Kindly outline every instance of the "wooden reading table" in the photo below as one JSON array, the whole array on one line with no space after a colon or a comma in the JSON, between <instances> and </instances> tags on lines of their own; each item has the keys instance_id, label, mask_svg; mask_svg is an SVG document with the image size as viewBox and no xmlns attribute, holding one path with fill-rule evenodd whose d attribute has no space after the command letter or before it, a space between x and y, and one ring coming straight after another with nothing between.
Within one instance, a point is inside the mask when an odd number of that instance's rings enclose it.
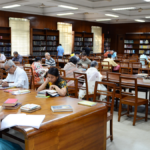
<instances>
[{"instance_id":1,"label":"wooden reading table","mask_svg":"<svg viewBox=\"0 0 150 150\"><path fill-rule=\"evenodd\" d=\"M46 115L46 116L39 130L35 129L31 127L26 127L18 126L12 128L23 133L25 137L25 149L28 150L106 150L106 134L107 112L107 107L103 104L98 104L92 107L84 106L76 104L81 100L68 97L44 98L36 98L36 92L31 90L31 93L16 96L9 93L5 93L2 89L0 92L1 97L0 100L0 105L2 105L5 100L9 98L15 98L19 100L23 105L25 104L32 103L41 105L41 110L31 113L27 113L25 114L38 115ZM50 108L51 106L58 105L67 105L72 105L73 112L67 112L53 113ZM19 109L15 110L3 110L5 115L12 114L16 114L21 113Z\"/></svg>"}]
</instances>

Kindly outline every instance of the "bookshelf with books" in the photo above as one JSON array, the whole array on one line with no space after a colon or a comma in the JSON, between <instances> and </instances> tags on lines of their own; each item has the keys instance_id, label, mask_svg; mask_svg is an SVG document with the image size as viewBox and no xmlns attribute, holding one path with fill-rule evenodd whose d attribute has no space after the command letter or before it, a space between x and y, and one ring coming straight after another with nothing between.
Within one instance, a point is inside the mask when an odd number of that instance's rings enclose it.
<instances>
[{"instance_id":1,"label":"bookshelf with books","mask_svg":"<svg viewBox=\"0 0 150 150\"><path fill-rule=\"evenodd\" d=\"M87 46L91 48L91 54L93 50L93 33L81 32L75 32L74 45L74 52L82 52L82 49Z\"/></svg>"},{"instance_id":2,"label":"bookshelf with books","mask_svg":"<svg viewBox=\"0 0 150 150\"><path fill-rule=\"evenodd\" d=\"M105 37L104 40L104 53L108 50L110 50L111 42L111 38Z\"/></svg>"},{"instance_id":3,"label":"bookshelf with books","mask_svg":"<svg viewBox=\"0 0 150 150\"><path fill-rule=\"evenodd\" d=\"M124 46L124 53L133 54L138 54L140 55L144 53L145 51L149 56L150 52L150 32L142 33L144 32L135 32L133 33L128 33L125 35Z\"/></svg>"},{"instance_id":4,"label":"bookshelf with books","mask_svg":"<svg viewBox=\"0 0 150 150\"><path fill-rule=\"evenodd\" d=\"M10 58L8 57L11 57L11 28L9 27L0 27L0 53L3 53L6 57Z\"/></svg>"},{"instance_id":5,"label":"bookshelf with books","mask_svg":"<svg viewBox=\"0 0 150 150\"><path fill-rule=\"evenodd\" d=\"M57 47L59 43L59 31L57 30L41 29L33 29L32 32L32 42L33 40L32 45L32 55L35 56L39 56L43 57L45 54L45 52L49 52L51 55L55 55L56 57L57 53Z\"/></svg>"}]
</instances>

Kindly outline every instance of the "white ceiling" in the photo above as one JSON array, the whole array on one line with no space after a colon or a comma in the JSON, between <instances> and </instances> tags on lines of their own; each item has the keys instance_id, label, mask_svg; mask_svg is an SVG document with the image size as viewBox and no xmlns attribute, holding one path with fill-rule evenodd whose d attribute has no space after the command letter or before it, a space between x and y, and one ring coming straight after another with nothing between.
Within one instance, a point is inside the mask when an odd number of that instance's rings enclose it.
<instances>
[{"instance_id":1,"label":"white ceiling","mask_svg":"<svg viewBox=\"0 0 150 150\"><path fill-rule=\"evenodd\" d=\"M150 18L148 19L144 18L147 16L150 16L150 2L147 2L143 0L41 0L0 0L0 10L8 11L25 13L42 15L49 16L53 16L58 17L57 14L70 13L75 13L72 15L68 15L62 16L60 17L66 18L82 20L96 22L97 19L111 19L113 20L102 22L103 23L135 23L135 19L141 19L146 21L144 22L150 22ZM131 10L121 10L117 11L111 10L114 8L123 8L126 7L134 7L137 9ZM75 10L63 8L58 7L58 5L64 5L69 6L76 7L79 9ZM2 8L4 6L14 5L15 4L19 4L22 6L13 8L6 9ZM120 16L116 18L107 16L104 14L111 14ZM50 6L47 8L41 8L39 7L42 3L47 6ZM141 12L138 11L139 8L143 8Z\"/></svg>"}]
</instances>

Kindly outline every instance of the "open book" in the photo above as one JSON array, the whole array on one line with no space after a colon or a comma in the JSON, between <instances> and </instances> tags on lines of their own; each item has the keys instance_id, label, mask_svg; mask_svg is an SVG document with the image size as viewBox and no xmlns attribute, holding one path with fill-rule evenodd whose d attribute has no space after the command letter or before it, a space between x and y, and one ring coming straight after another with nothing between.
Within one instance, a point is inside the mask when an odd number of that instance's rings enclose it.
<instances>
[{"instance_id":1,"label":"open book","mask_svg":"<svg viewBox=\"0 0 150 150\"><path fill-rule=\"evenodd\" d=\"M26 126L33 127L39 129L45 117L45 115L34 115L18 114L11 114L7 116L2 120L1 124L1 128L0 130L5 130L3 129L9 128L15 126Z\"/></svg>"},{"instance_id":2,"label":"open book","mask_svg":"<svg viewBox=\"0 0 150 150\"><path fill-rule=\"evenodd\" d=\"M58 95L58 93L54 90L43 90L37 93L40 94L46 94L44 95L49 96L54 97Z\"/></svg>"}]
</instances>

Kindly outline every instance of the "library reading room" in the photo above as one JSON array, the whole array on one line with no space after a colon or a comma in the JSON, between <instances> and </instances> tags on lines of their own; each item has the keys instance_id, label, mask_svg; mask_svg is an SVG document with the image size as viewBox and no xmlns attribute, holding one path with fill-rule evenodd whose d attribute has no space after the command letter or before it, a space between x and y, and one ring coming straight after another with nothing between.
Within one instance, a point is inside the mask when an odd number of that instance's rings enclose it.
<instances>
[{"instance_id":1,"label":"library reading room","mask_svg":"<svg viewBox=\"0 0 150 150\"><path fill-rule=\"evenodd\" d=\"M0 150L150 150L150 0L47 0L0 0Z\"/></svg>"}]
</instances>

